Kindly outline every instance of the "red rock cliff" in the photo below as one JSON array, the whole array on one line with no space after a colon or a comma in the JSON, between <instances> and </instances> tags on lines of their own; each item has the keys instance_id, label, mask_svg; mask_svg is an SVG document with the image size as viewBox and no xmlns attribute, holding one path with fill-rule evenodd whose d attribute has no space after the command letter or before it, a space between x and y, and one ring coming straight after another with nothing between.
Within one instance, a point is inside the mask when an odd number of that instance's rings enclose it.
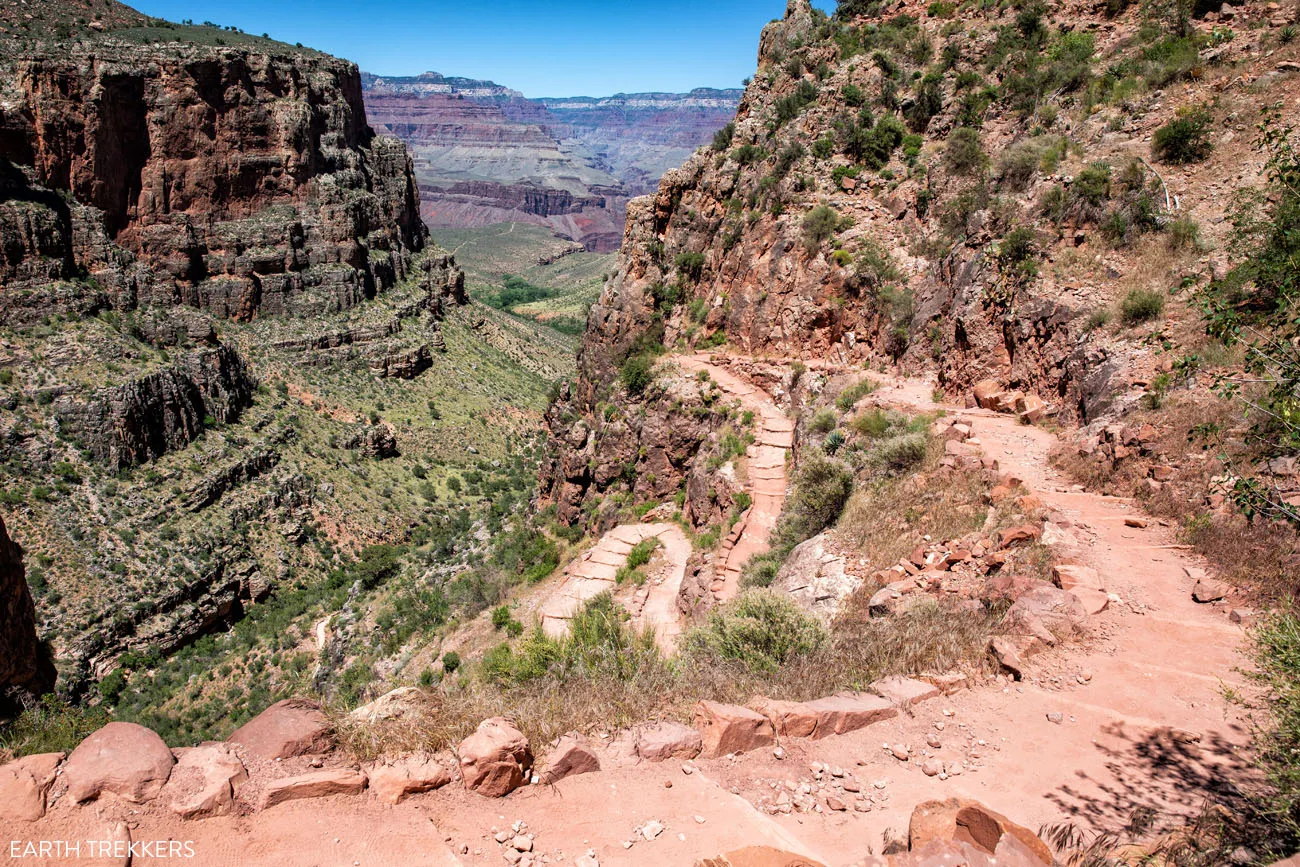
<instances>
[{"instance_id":1,"label":"red rock cliff","mask_svg":"<svg viewBox=\"0 0 1300 867\"><path fill-rule=\"evenodd\" d=\"M245 320L261 314L304 314L347 307L399 281L426 240L410 161L401 142L376 136L366 124L358 69L346 61L269 42L237 48L176 42L145 46L105 36L76 44L60 42L15 49L3 63L5 99L0 109L0 152L8 201L0 208L0 235L7 253L1 266L0 320L21 321L30 307L118 308L181 303ZM74 291L18 302L12 290L34 289L52 279L84 280Z\"/></svg>"}]
</instances>

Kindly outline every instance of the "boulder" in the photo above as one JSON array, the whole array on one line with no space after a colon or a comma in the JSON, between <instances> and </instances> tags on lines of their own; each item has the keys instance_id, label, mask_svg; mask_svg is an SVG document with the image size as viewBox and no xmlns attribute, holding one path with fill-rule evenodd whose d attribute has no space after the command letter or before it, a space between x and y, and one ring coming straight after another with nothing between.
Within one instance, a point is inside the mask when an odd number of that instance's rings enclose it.
<instances>
[{"instance_id":1,"label":"boulder","mask_svg":"<svg viewBox=\"0 0 1300 867\"><path fill-rule=\"evenodd\" d=\"M1228 585L1223 582L1206 577L1201 577L1196 582L1193 588L1192 595L1194 601L1205 604L1221 600L1227 596L1230 589Z\"/></svg>"},{"instance_id":2,"label":"boulder","mask_svg":"<svg viewBox=\"0 0 1300 867\"><path fill-rule=\"evenodd\" d=\"M771 722L761 714L744 707L701 700L696 706L694 713L694 725L700 732L703 744L703 754L707 757L750 751L775 743L775 732Z\"/></svg>"},{"instance_id":3,"label":"boulder","mask_svg":"<svg viewBox=\"0 0 1300 867\"><path fill-rule=\"evenodd\" d=\"M349 713L349 718L361 723L372 724L404 718L416 712L427 700L427 694L415 687L400 687L389 692L369 703L359 707Z\"/></svg>"},{"instance_id":4,"label":"boulder","mask_svg":"<svg viewBox=\"0 0 1300 867\"><path fill-rule=\"evenodd\" d=\"M879 695L895 707L904 708L938 697L940 693L939 689L930 683L897 675L885 678L870 685L869 689Z\"/></svg>"},{"instance_id":5,"label":"boulder","mask_svg":"<svg viewBox=\"0 0 1300 867\"><path fill-rule=\"evenodd\" d=\"M844 601L856 591L862 582L861 577L846 573L846 560L829 549L827 536L824 532L797 546L780 570L773 583L773 588L787 595L804 609L828 623L837 615Z\"/></svg>"},{"instance_id":6,"label":"boulder","mask_svg":"<svg viewBox=\"0 0 1300 867\"><path fill-rule=\"evenodd\" d=\"M1076 595L1041 581L1038 586L1018 596L1002 621L1018 633L1035 635L1049 644L1054 644L1054 635L1071 632L1083 626L1088 613ZM1044 635L1042 627L1050 631Z\"/></svg>"},{"instance_id":7,"label":"boulder","mask_svg":"<svg viewBox=\"0 0 1300 867\"><path fill-rule=\"evenodd\" d=\"M1076 564L1059 563L1052 566L1053 580L1057 587L1069 591L1081 588L1092 590L1105 591L1105 585L1098 571L1090 567Z\"/></svg>"},{"instance_id":8,"label":"boulder","mask_svg":"<svg viewBox=\"0 0 1300 867\"><path fill-rule=\"evenodd\" d=\"M177 751L177 762L162 793L163 800L168 803L173 812L186 819L223 815L229 812L234 803L235 787L247 779L246 769L231 747L223 743L208 743L194 748Z\"/></svg>"},{"instance_id":9,"label":"boulder","mask_svg":"<svg viewBox=\"0 0 1300 867\"><path fill-rule=\"evenodd\" d=\"M1042 535L1042 527L1034 524L1025 524L1006 529L1001 532L999 538L999 546L1004 549L1020 544L1038 540Z\"/></svg>"},{"instance_id":10,"label":"boulder","mask_svg":"<svg viewBox=\"0 0 1300 867\"><path fill-rule=\"evenodd\" d=\"M573 731L560 738L550 755L546 769L540 776L542 783L553 784L567 777L599 771L601 763L585 737Z\"/></svg>"},{"instance_id":11,"label":"boulder","mask_svg":"<svg viewBox=\"0 0 1300 867\"><path fill-rule=\"evenodd\" d=\"M486 720L479 725L476 732L461 742L457 751L462 775L466 789L487 797L503 797L524 784L533 765L533 757L527 738L506 719L498 717Z\"/></svg>"},{"instance_id":12,"label":"boulder","mask_svg":"<svg viewBox=\"0 0 1300 867\"><path fill-rule=\"evenodd\" d=\"M967 843L988 855L1002 855L1007 837L1013 841L1005 847L1010 851L1023 850L1043 865L1053 865L1053 857L1047 845L1029 830L975 801L958 797L943 801L931 801L920 804L914 809L909 825L909 849L915 852L932 843Z\"/></svg>"},{"instance_id":13,"label":"boulder","mask_svg":"<svg viewBox=\"0 0 1300 867\"><path fill-rule=\"evenodd\" d=\"M450 783L453 778L452 772L439 761L428 757L408 756L389 762L370 765L365 768L371 791L379 801L390 804L396 804L411 795L435 790Z\"/></svg>"},{"instance_id":14,"label":"boulder","mask_svg":"<svg viewBox=\"0 0 1300 867\"><path fill-rule=\"evenodd\" d=\"M1086 614L1090 616L1098 614L1108 609L1110 601L1109 595L1105 591L1082 587L1078 587L1068 592L1078 600Z\"/></svg>"},{"instance_id":15,"label":"boulder","mask_svg":"<svg viewBox=\"0 0 1300 867\"><path fill-rule=\"evenodd\" d=\"M648 762L657 762L672 759L692 759L699 755L703 748L702 736L695 728L674 722L655 722L638 727L635 731L635 752L638 757Z\"/></svg>"},{"instance_id":16,"label":"boulder","mask_svg":"<svg viewBox=\"0 0 1300 867\"><path fill-rule=\"evenodd\" d=\"M331 768L269 782L263 791L260 803L261 810L289 801L311 799L337 795L357 795L366 788L368 780L364 773L348 768Z\"/></svg>"},{"instance_id":17,"label":"boulder","mask_svg":"<svg viewBox=\"0 0 1300 867\"><path fill-rule=\"evenodd\" d=\"M57 774L58 767L65 757L63 752L28 756L0 766L0 820L31 822L39 820L44 816L48 791Z\"/></svg>"},{"instance_id":18,"label":"boulder","mask_svg":"<svg viewBox=\"0 0 1300 867\"><path fill-rule=\"evenodd\" d=\"M76 804L96 799L102 794L109 793L135 803L144 803L157 797L170 775L176 759L159 736L151 730L133 723L111 722L88 737L72 752L63 768L68 797Z\"/></svg>"},{"instance_id":19,"label":"boulder","mask_svg":"<svg viewBox=\"0 0 1300 867\"><path fill-rule=\"evenodd\" d=\"M334 745L331 725L318 704L307 699L291 698L274 704L230 735L227 742L240 745L249 756L270 761L304 755L328 752Z\"/></svg>"},{"instance_id":20,"label":"boulder","mask_svg":"<svg viewBox=\"0 0 1300 867\"><path fill-rule=\"evenodd\" d=\"M886 699L865 693L845 693L803 703L805 707L816 716L817 725L812 737L819 739L833 735L841 735L864 728L876 722L896 716L897 712Z\"/></svg>"},{"instance_id":21,"label":"boulder","mask_svg":"<svg viewBox=\"0 0 1300 867\"><path fill-rule=\"evenodd\" d=\"M997 405L998 399L1002 392L1002 386L995 380L982 380L974 384L974 395L977 405L984 409L994 409Z\"/></svg>"}]
</instances>

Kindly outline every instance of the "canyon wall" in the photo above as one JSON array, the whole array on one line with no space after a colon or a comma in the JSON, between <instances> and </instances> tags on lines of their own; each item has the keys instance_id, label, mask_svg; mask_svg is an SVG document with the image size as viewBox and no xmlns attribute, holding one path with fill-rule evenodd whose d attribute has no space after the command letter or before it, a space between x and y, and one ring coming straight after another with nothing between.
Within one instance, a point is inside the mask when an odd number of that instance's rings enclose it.
<instances>
[{"instance_id":1,"label":"canyon wall","mask_svg":"<svg viewBox=\"0 0 1300 867\"><path fill-rule=\"evenodd\" d=\"M0 318L18 322L48 304L72 311L181 304L242 321L266 314L306 315L350 306L402 280L425 240L413 170L402 143L376 136L366 123L358 70L345 61L268 42L255 50L177 43L154 47L103 37L82 51L11 51L4 59L5 101L0 113L0 148L7 201L0 210L0 237L6 248Z\"/></svg>"},{"instance_id":2,"label":"canyon wall","mask_svg":"<svg viewBox=\"0 0 1300 867\"><path fill-rule=\"evenodd\" d=\"M479 226L515 220L543 225L598 252L616 249L621 240L628 199L651 190L666 169L677 164L729 120L740 91L697 90L689 94L634 94L604 98L532 99L494 83L426 74L413 77L362 75L369 121L377 128L402 139L413 152L424 218L430 226Z\"/></svg>"}]
</instances>

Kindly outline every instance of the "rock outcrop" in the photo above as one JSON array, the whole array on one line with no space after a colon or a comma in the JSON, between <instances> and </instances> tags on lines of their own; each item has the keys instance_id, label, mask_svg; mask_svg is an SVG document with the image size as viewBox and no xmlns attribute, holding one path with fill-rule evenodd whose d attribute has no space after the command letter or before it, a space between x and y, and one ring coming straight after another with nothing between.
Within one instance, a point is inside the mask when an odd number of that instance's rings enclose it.
<instances>
[{"instance_id":1,"label":"rock outcrop","mask_svg":"<svg viewBox=\"0 0 1300 867\"><path fill-rule=\"evenodd\" d=\"M34 602L26 582L22 548L8 536L4 523L0 518L0 710L4 710L12 701L11 694L41 695L53 687L55 676L53 666L37 635Z\"/></svg>"},{"instance_id":2,"label":"rock outcrop","mask_svg":"<svg viewBox=\"0 0 1300 867\"><path fill-rule=\"evenodd\" d=\"M177 364L124 384L100 389L85 397L59 397L55 408L62 430L104 463L115 469L146 462L181 448L198 438L208 424L232 422L251 400L255 385L240 356L227 346L190 353Z\"/></svg>"},{"instance_id":3,"label":"rock outcrop","mask_svg":"<svg viewBox=\"0 0 1300 867\"><path fill-rule=\"evenodd\" d=\"M111 722L85 739L69 756L62 772L67 786L67 796L74 803L81 803L95 799L107 793L137 804L152 800L157 797L167 782L175 763L173 755L161 738L151 730L132 723Z\"/></svg>"},{"instance_id":4,"label":"rock outcrop","mask_svg":"<svg viewBox=\"0 0 1300 867\"><path fill-rule=\"evenodd\" d=\"M268 761L324 752L334 745L331 725L316 702L307 699L291 698L274 704L230 735L228 742L241 746L248 755Z\"/></svg>"},{"instance_id":5,"label":"rock outcrop","mask_svg":"<svg viewBox=\"0 0 1300 867\"><path fill-rule=\"evenodd\" d=\"M7 88L0 143L11 198L0 211L0 236L6 241L5 294L0 300L0 321L21 321L51 309L73 312L184 304L238 320L263 315L306 315L349 307L404 278L426 239L411 162L401 142L376 136L366 124L358 70L346 61L266 41L256 47L226 48L182 41L142 45L103 36L71 53L57 44L33 52L16 43L3 62Z\"/></svg>"}]
</instances>

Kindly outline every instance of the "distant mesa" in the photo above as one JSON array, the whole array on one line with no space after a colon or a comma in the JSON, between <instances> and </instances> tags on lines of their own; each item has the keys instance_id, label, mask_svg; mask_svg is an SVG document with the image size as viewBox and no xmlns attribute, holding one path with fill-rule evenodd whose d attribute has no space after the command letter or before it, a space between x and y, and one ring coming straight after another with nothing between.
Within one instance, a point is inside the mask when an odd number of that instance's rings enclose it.
<instances>
[{"instance_id":1,"label":"distant mesa","mask_svg":"<svg viewBox=\"0 0 1300 867\"><path fill-rule=\"evenodd\" d=\"M371 126L404 140L413 155L423 218L430 227L475 227L510 221L540 224L599 253L619 248L629 198L654 192L663 173L679 164L733 117L743 91L700 88L685 94L648 93L530 99L508 87L492 82L426 72L417 76L383 76L361 73L367 114Z\"/></svg>"}]
</instances>

